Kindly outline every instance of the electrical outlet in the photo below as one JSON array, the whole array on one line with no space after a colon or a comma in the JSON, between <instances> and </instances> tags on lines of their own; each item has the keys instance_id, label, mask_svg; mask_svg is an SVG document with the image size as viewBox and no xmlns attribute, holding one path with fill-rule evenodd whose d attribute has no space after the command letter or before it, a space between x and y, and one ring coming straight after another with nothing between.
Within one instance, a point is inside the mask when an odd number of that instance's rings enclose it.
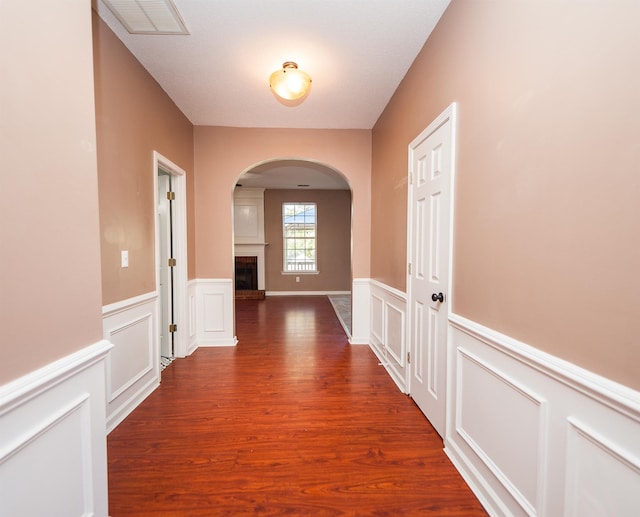
<instances>
[{"instance_id":1,"label":"electrical outlet","mask_svg":"<svg viewBox=\"0 0 640 517\"><path fill-rule=\"evenodd\" d=\"M300 282L300 278L301 277L297 276L296 275L295 280L298 284Z\"/></svg>"},{"instance_id":2,"label":"electrical outlet","mask_svg":"<svg viewBox=\"0 0 640 517\"><path fill-rule=\"evenodd\" d=\"M123 268L127 268L129 264L128 250L121 250L121 267Z\"/></svg>"}]
</instances>

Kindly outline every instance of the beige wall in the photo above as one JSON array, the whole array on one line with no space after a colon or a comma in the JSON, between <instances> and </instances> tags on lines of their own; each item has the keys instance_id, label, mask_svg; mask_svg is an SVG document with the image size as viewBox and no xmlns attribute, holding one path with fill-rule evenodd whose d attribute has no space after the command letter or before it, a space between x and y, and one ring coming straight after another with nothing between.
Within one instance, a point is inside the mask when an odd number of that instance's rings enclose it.
<instances>
[{"instance_id":1,"label":"beige wall","mask_svg":"<svg viewBox=\"0 0 640 517\"><path fill-rule=\"evenodd\" d=\"M194 203L193 192L193 126L155 81L99 17L94 12L94 52L99 185L103 304L107 304L150 292L155 290L154 190L153 150L158 152L186 171L189 256L188 277L193 278L195 271ZM120 250L129 250L129 268L120 268Z\"/></svg>"},{"instance_id":2,"label":"beige wall","mask_svg":"<svg viewBox=\"0 0 640 517\"><path fill-rule=\"evenodd\" d=\"M351 232L351 192L342 190L266 190L264 195L265 213L265 241L270 244L266 247L266 291L351 291L351 267L350 254ZM282 204L296 202L309 202L317 204L317 259L319 274L308 275L283 275ZM300 277L300 282L295 282L296 276Z\"/></svg>"},{"instance_id":3,"label":"beige wall","mask_svg":"<svg viewBox=\"0 0 640 517\"><path fill-rule=\"evenodd\" d=\"M232 278L233 272L232 215L233 190L237 180L243 172L263 162L280 158L316 161L339 171L349 181L353 197L353 231L352 258L353 274L355 278L368 277L370 270L370 206L371 132L367 130L326 130L237 128L196 126L195 131L195 192L196 218L196 277L201 278Z\"/></svg>"},{"instance_id":4,"label":"beige wall","mask_svg":"<svg viewBox=\"0 0 640 517\"><path fill-rule=\"evenodd\" d=\"M640 316L640 58L640 3L623 1L565 2L453 1L373 130L372 215L372 276L397 288L405 289L407 144L454 100L458 103L459 121L455 223L453 311L473 320L632 387L640 389Z\"/></svg>"},{"instance_id":5,"label":"beige wall","mask_svg":"<svg viewBox=\"0 0 640 517\"><path fill-rule=\"evenodd\" d=\"M48 1L0 2L0 141L3 170L0 174L2 201L0 205L0 326L2 330L0 385L96 342L102 338L95 128L91 46L90 4L85 0L65 1L65 8Z\"/></svg>"}]
</instances>

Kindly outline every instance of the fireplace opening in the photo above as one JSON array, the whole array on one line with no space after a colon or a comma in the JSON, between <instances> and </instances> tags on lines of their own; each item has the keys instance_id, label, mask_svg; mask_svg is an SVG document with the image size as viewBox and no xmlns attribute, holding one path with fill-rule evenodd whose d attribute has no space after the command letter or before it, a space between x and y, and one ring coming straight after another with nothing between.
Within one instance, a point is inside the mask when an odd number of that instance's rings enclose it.
<instances>
[{"instance_id":1,"label":"fireplace opening","mask_svg":"<svg viewBox=\"0 0 640 517\"><path fill-rule=\"evenodd\" d=\"M237 291L256 290L258 289L257 257L235 256L235 288Z\"/></svg>"}]
</instances>

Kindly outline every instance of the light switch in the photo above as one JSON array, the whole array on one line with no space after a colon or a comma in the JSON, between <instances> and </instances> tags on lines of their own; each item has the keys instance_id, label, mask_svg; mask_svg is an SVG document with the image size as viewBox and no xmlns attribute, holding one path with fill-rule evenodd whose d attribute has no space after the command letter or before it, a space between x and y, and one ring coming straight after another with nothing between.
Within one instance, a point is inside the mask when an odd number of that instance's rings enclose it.
<instances>
[{"instance_id":1,"label":"light switch","mask_svg":"<svg viewBox=\"0 0 640 517\"><path fill-rule=\"evenodd\" d=\"M127 268L129 264L128 251L129 250L121 250L121 267L123 268Z\"/></svg>"}]
</instances>

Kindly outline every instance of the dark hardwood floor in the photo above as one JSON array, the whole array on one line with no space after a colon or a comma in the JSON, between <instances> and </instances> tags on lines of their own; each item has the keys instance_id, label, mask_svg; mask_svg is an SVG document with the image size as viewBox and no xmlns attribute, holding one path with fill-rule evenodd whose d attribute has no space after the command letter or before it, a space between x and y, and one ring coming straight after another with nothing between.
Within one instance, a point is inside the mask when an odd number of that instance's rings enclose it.
<instances>
[{"instance_id":1,"label":"dark hardwood floor","mask_svg":"<svg viewBox=\"0 0 640 517\"><path fill-rule=\"evenodd\" d=\"M133 516L305 515L315 516L420 515L472 516L487 515L442 450L442 441L410 398L399 391L367 345L349 345L327 297L271 297L264 300L237 300L237 348L199 348L192 356L174 361L163 373L161 386L108 436L110 517Z\"/></svg>"}]
</instances>

